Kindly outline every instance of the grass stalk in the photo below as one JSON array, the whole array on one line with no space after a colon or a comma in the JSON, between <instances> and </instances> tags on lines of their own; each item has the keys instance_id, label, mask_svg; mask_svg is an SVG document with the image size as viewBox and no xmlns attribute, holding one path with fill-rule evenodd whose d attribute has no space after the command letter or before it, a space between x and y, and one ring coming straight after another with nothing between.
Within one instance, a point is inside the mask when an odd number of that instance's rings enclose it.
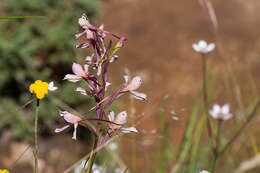
<instances>
[{"instance_id":1,"label":"grass stalk","mask_svg":"<svg viewBox=\"0 0 260 173\"><path fill-rule=\"evenodd\" d=\"M37 102L35 114L35 122L34 126L35 124L34 131L34 144L35 142L34 151L35 167L35 173L38 173L38 149L39 151L38 142L38 119L39 109L40 101L41 100L37 99Z\"/></svg>"},{"instance_id":2,"label":"grass stalk","mask_svg":"<svg viewBox=\"0 0 260 173\"><path fill-rule=\"evenodd\" d=\"M207 85L207 59L205 55L206 54L202 54L202 68L203 84L203 96L205 115L207 118L207 124L208 136L211 138L212 137L212 133L210 121L208 115L208 102Z\"/></svg>"}]
</instances>

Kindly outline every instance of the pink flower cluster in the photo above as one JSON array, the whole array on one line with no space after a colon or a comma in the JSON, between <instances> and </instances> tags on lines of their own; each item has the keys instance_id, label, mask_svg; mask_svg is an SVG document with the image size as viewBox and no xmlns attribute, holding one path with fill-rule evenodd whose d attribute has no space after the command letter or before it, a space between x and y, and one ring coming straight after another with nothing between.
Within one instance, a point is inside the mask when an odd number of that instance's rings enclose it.
<instances>
[{"instance_id":1,"label":"pink flower cluster","mask_svg":"<svg viewBox=\"0 0 260 173\"><path fill-rule=\"evenodd\" d=\"M146 100L146 94L135 91L141 86L142 80L138 75L131 80L130 81L129 76L124 76L125 82L123 86L113 93L107 95L107 88L112 84L108 82L108 73L109 65L118 59L117 51L123 46L126 40L125 37L121 37L104 30L104 25L97 27L91 24L84 13L80 19L79 17L78 23L80 26L80 32L76 34L76 38L84 37L85 42L77 44L75 48L88 48L92 49L94 53L90 56L85 56L85 64L82 65L77 63L73 63L72 68L72 74L65 75L64 79L74 83L79 82L86 82L88 86L87 88L77 87L75 91L86 96L92 97L96 100L96 105L87 111L85 115L95 110L96 112L96 118L81 117L73 114L67 111L60 111L60 114L68 124L61 128L55 129L56 134L63 131L72 125L74 126L74 130L72 138L76 140L77 129L78 125L83 125L86 127L97 137L99 136L101 125L97 122L97 127L93 128L88 125L84 121L95 121L107 123L107 132L101 141L99 145L103 144L116 132L128 133L133 132L139 132L135 127L124 127L127 121L127 113L124 111L115 116L114 112L109 110L109 106L118 98L126 94L130 94L135 98L141 100ZM111 39L108 43L104 40L108 36L118 40L116 44L113 45Z\"/></svg>"}]
</instances>

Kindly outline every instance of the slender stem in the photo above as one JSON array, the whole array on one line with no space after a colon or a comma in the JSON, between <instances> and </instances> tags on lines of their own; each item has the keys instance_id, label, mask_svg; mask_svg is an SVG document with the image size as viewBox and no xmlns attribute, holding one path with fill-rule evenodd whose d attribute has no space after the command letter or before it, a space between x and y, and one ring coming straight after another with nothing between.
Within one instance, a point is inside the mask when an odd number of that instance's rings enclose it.
<instances>
[{"instance_id":1,"label":"slender stem","mask_svg":"<svg viewBox=\"0 0 260 173\"><path fill-rule=\"evenodd\" d=\"M260 100L259 98L253 110L249 115L244 123L235 134L230 140L219 153L219 155L221 155L225 153L225 152L233 143L241 134L245 129L246 127L250 122L253 118L256 113L258 108L259 108L260 104Z\"/></svg>"},{"instance_id":2,"label":"slender stem","mask_svg":"<svg viewBox=\"0 0 260 173\"><path fill-rule=\"evenodd\" d=\"M34 130L35 138L34 140L35 144L34 152L35 164L35 173L38 173L38 141L37 137L38 129L38 121L39 107L40 101L41 100L37 99L37 102L35 114L35 126Z\"/></svg>"},{"instance_id":3,"label":"slender stem","mask_svg":"<svg viewBox=\"0 0 260 173\"><path fill-rule=\"evenodd\" d=\"M205 54L202 54L202 67L203 83L203 96L205 111L205 115L207 118L207 124L208 134L210 138L212 137L212 133L210 121L208 115L208 102L207 87L207 65L206 58Z\"/></svg>"},{"instance_id":4,"label":"slender stem","mask_svg":"<svg viewBox=\"0 0 260 173\"><path fill-rule=\"evenodd\" d=\"M211 173L214 173L215 172L215 168L220 155L219 154L220 137L221 131L222 122L223 122L222 120L218 120L217 134L216 137L216 145L214 151L214 159L211 165L210 164L210 169L209 169Z\"/></svg>"}]
</instances>

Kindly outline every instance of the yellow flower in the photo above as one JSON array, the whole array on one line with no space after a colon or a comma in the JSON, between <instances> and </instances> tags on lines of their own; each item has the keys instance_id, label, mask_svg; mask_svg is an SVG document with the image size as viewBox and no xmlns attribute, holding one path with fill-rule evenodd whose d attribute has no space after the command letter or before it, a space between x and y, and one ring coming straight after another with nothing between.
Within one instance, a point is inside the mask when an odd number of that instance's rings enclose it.
<instances>
[{"instance_id":1,"label":"yellow flower","mask_svg":"<svg viewBox=\"0 0 260 173\"><path fill-rule=\"evenodd\" d=\"M31 84L29 88L32 93L36 93L35 94L38 99L42 99L44 98L47 93L48 95L48 83L46 82L42 82L41 80L37 80L32 84Z\"/></svg>"},{"instance_id":2,"label":"yellow flower","mask_svg":"<svg viewBox=\"0 0 260 173\"><path fill-rule=\"evenodd\" d=\"M9 173L9 171L5 169L1 170L0 168L0 173Z\"/></svg>"}]
</instances>

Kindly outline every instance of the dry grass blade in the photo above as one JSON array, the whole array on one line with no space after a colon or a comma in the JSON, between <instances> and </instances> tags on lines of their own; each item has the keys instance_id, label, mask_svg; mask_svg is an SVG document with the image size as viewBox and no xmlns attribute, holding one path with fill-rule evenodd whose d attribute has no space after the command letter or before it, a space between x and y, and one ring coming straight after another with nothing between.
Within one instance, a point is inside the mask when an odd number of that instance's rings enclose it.
<instances>
[{"instance_id":1,"label":"dry grass blade","mask_svg":"<svg viewBox=\"0 0 260 173\"><path fill-rule=\"evenodd\" d=\"M208 13L210 20L212 23L216 31L218 28L218 23L214 8L213 7L212 2L211 4L210 0L199 0L200 3L204 10Z\"/></svg>"},{"instance_id":2,"label":"dry grass blade","mask_svg":"<svg viewBox=\"0 0 260 173\"><path fill-rule=\"evenodd\" d=\"M241 163L239 167L233 172L235 173L243 173L252 169L258 166L259 166L260 160L260 154L259 154L254 157Z\"/></svg>"}]
</instances>

